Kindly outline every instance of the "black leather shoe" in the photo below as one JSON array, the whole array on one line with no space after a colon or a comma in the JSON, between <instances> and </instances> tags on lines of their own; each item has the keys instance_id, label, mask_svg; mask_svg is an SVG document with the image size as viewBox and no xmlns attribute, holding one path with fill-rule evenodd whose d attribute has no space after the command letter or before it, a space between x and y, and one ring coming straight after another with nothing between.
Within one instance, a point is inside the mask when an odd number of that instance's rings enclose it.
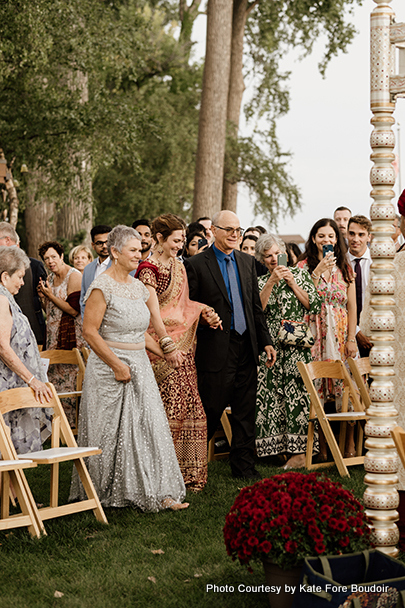
<instances>
[{"instance_id":1,"label":"black leather shoe","mask_svg":"<svg viewBox=\"0 0 405 608\"><path fill-rule=\"evenodd\" d=\"M242 479L251 481L252 480L258 481L258 480L262 479L262 477L260 473L255 469L251 469L243 473L234 473L232 474L234 478Z\"/></svg>"}]
</instances>

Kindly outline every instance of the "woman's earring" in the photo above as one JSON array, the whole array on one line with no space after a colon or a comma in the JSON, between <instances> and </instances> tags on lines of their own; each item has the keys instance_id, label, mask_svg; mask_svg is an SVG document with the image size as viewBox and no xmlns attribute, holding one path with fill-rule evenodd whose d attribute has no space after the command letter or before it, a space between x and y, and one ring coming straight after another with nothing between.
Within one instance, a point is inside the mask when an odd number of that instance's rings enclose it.
<instances>
[{"instance_id":1,"label":"woman's earring","mask_svg":"<svg viewBox=\"0 0 405 608\"><path fill-rule=\"evenodd\" d=\"M117 258L115 258L115 265L117 265Z\"/></svg>"},{"instance_id":2,"label":"woman's earring","mask_svg":"<svg viewBox=\"0 0 405 608\"><path fill-rule=\"evenodd\" d=\"M161 245L159 244L157 248L157 253L160 255L164 254L163 253L163 249Z\"/></svg>"}]
</instances>

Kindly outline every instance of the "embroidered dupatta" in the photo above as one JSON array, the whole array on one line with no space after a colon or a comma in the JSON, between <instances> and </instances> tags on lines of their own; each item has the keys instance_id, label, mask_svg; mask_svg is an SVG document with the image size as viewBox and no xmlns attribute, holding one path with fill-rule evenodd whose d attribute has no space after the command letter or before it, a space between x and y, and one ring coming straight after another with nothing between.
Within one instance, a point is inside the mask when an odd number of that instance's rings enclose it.
<instances>
[{"instance_id":1,"label":"embroidered dupatta","mask_svg":"<svg viewBox=\"0 0 405 608\"><path fill-rule=\"evenodd\" d=\"M157 293L161 316L168 335L172 338L178 349L184 353L195 352L196 342L196 332L201 312L205 305L189 299L189 292L187 276L184 266L179 260L174 259L170 269L170 283L166 290L160 294ZM164 360L151 353L147 352L153 365L156 381L159 383L175 370ZM159 269L155 264L148 261L143 261L136 275L147 269L153 272L157 280L159 276ZM158 343L158 337L151 323L147 331Z\"/></svg>"}]
</instances>

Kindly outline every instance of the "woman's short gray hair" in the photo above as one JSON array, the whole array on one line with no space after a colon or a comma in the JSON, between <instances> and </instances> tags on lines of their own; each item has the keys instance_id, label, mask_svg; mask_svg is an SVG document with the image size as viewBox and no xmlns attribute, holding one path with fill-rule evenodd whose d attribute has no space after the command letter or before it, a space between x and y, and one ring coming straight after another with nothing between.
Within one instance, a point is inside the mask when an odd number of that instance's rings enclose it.
<instances>
[{"instance_id":1,"label":"woman's short gray hair","mask_svg":"<svg viewBox=\"0 0 405 608\"><path fill-rule=\"evenodd\" d=\"M6 271L10 277L17 271L23 268L26 270L30 265L30 261L26 253L17 246L0 246L0 280L2 275Z\"/></svg>"},{"instance_id":2,"label":"woman's short gray hair","mask_svg":"<svg viewBox=\"0 0 405 608\"><path fill-rule=\"evenodd\" d=\"M135 238L141 241L142 238L138 231L137 231L131 227L124 225L118 225L109 232L107 240L107 246L110 258L113 259L111 251L111 247L113 247L119 252L121 252L126 243L131 239Z\"/></svg>"},{"instance_id":3,"label":"woman's short gray hair","mask_svg":"<svg viewBox=\"0 0 405 608\"><path fill-rule=\"evenodd\" d=\"M270 234L264 234L259 237L255 245L255 256L259 262L264 263L264 253L270 249L275 245L277 245L282 253L286 253L286 247L284 242L278 236L268 233Z\"/></svg>"}]
</instances>

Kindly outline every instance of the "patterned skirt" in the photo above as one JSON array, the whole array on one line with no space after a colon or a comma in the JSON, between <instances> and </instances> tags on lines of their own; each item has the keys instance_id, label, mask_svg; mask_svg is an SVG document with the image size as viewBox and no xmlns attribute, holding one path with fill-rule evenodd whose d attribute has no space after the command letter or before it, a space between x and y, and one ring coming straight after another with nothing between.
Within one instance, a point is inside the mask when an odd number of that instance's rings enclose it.
<instances>
[{"instance_id":1,"label":"patterned skirt","mask_svg":"<svg viewBox=\"0 0 405 608\"><path fill-rule=\"evenodd\" d=\"M158 384L160 393L165 409L169 424L180 469L187 489L194 491L199 491L204 487L207 481L207 426L206 417L198 390L196 368L193 354L189 352L180 368L174 370Z\"/></svg>"}]
</instances>

